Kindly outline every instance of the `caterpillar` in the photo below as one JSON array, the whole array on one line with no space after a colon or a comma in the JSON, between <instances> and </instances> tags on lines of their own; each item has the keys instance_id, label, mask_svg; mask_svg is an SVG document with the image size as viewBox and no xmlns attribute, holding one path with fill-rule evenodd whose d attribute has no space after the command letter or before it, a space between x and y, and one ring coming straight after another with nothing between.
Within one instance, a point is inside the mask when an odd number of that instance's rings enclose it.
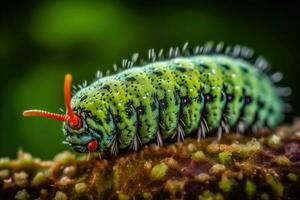
<instances>
[{"instance_id":1,"label":"caterpillar","mask_svg":"<svg viewBox=\"0 0 300 200\"><path fill-rule=\"evenodd\" d=\"M188 47L187 43L181 48L171 48L165 56L162 50L157 53L153 49L149 50L149 63L137 64L138 53L134 55L131 61L124 60L121 71L114 66L116 74L104 76L101 72L97 73L97 79L90 85L84 84L74 95L71 100L71 83L72 77L69 73L65 77L64 93L67 112L63 115L40 110L32 110L24 111L23 116L40 116L63 121L63 131L66 138L64 142L69 145L77 152L83 153L88 152L109 152L116 155L119 150L137 150L144 145L155 140L160 147L164 142L181 141L187 136L195 136L199 140L215 132L220 140L223 133L227 133L233 130L243 133L250 129L254 133L263 128L273 128L283 121L286 104L283 99L290 94L290 89L276 86L283 76L279 71L271 75L269 71L270 66L264 58L256 55L252 49L241 45L227 46L221 42L215 45L211 43L193 48Z\"/></svg>"}]
</instances>

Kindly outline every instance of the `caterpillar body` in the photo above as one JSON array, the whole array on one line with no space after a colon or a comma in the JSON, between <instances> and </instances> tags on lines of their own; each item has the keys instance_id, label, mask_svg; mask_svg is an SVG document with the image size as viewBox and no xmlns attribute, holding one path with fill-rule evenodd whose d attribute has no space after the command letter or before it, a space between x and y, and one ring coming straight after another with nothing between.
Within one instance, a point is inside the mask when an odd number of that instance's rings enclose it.
<instances>
[{"instance_id":1,"label":"caterpillar body","mask_svg":"<svg viewBox=\"0 0 300 200\"><path fill-rule=\"evenodd\" d=\"M70 100L71 75L65 75L65 98L67 110L67 115L60 115L38 110L31 110L23 112L25 116L37 115L64 121L63 129L66 137L66 143L72 146L76 152L109 152L116 155L119 149L132 149L136 150L148 143L154 141L159 145L169 141L181 141L187 136L192 135L200 139L215 131L220 139L223 132L228 132L233 129L241 133L250 129L254 132L265 127L275 127L283 120L285 104L282 97L288 95L289 89L276 87L275 83L281 79L281 74L277 72L269 76L263 71L269 68L267 61L260 57L255 56L252 50L246 47L236 45L232 47L220 43L216 45L208 44L204 46L194 48L192 54L186 44L180 51L178 47L170 49L168 59L164 59L161 52L157 55L153 49L149 51L150 62L141 66L131 67L135 64L125 61L125 69L113 75L99 78L89 86L82 87Z\"/></svg>"}]
</instances>

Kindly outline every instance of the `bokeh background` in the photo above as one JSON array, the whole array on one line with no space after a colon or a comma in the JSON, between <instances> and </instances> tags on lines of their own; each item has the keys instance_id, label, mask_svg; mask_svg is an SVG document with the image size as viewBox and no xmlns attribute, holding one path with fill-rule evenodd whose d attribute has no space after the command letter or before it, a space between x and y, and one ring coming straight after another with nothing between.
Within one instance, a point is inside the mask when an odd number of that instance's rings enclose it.
<instances>
[{"instance_id":1,"label":"bokeh background","mask_svg":"<svg viewBox=\"0 0 300 200\"><path fill-rule=\"evenodd\" d=\"M63 91L63 77L68 72L72 72L75 85L87 80L89 84L94 79L96 71L110 69L114 63L120 63L123 58L130 58L133 52L139 52L142 57L146 57L148 48L167 48L171 46L181 45L187 41L192 45L201 44L209 40L225 42L231 44L237 43L250 46L269 59L273 66L274 70L281 70L285 75L284 84L292 87L293 94L290 100L294 110L289 119L300 114L299 78L300 57L299 52L299 14L298 7L290 3L286 4L272 4L255 1L248 2L242 1L213 1L209 3L201 1L183 3L171 1L160 1L156 3L152 1L72 1L64 0L56 1L45 0L29 2L1 4L0 45L1 86L0 91L0 157L7 156L15 157L17 149L21 148L45 159L51 158L56 152L69 148L61 143L63 139L61 122L39 118L22 118L22 111L31 108L39 108L59 113L59 108L64 108Z\"/></svg>"}]
</instances>

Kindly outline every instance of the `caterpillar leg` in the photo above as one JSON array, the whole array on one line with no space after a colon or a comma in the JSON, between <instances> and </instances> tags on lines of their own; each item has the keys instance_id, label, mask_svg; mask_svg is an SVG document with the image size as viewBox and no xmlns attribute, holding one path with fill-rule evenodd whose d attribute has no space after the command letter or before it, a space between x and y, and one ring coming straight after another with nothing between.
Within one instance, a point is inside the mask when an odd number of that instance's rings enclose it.
<instances>
[{"instance_id":1,"label":"caterpillar leg","mask_svg":"<svg viewBox=\"0 0 300 200\"><path fill-rule=\"evenodd\" d=\"M163 146L163 139L161 134L158 128L156 135L157 146L159 146L159 147Z\"/></svg>"},{"instance_id":2,"label":"caterpillar leg","mask_svg":"<svg viewBox=\"0 0 300 200\"><path fill-rule=\"evenodd\" d=\"M173 139L176 137L177 137L177 141L180 142L184 140L185 134L184 130L181 124L179 122L176 133L172 136L172 140Z\"/></svg>"}]
</instances>

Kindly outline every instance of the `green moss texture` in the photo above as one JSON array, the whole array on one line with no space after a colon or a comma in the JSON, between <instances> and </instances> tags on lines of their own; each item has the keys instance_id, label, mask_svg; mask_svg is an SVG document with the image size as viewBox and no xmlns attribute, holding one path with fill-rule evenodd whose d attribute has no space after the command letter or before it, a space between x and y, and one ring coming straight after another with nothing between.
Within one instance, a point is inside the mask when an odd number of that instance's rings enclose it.
<instances>
[{"instance_id":1,"label":"green moss texture","mask_svg":"<svg viewBox=\"0 0 300 200\"><path fill-rule=\"evenodd\" d=\"M69 152L60 152L52 161L43 161L27 153L19 151L16 159L0 158L0 199L53 199L57 200L76 199L118 199L122 200L137 199L202 199L206 200L239 199L260 199L264 200L279 199L300 199L300 121L296 121L293 125L287 125L274 130L266 130L257 134L225 134L219 142L214 136L199 141L192 138L186 138L183 143L165 144L162 148L155 145L148 145L138 152L124 152L117 156L102 156L101 160L97 154L89 156L79 156Z\"/></svg>"}]
</instances>

